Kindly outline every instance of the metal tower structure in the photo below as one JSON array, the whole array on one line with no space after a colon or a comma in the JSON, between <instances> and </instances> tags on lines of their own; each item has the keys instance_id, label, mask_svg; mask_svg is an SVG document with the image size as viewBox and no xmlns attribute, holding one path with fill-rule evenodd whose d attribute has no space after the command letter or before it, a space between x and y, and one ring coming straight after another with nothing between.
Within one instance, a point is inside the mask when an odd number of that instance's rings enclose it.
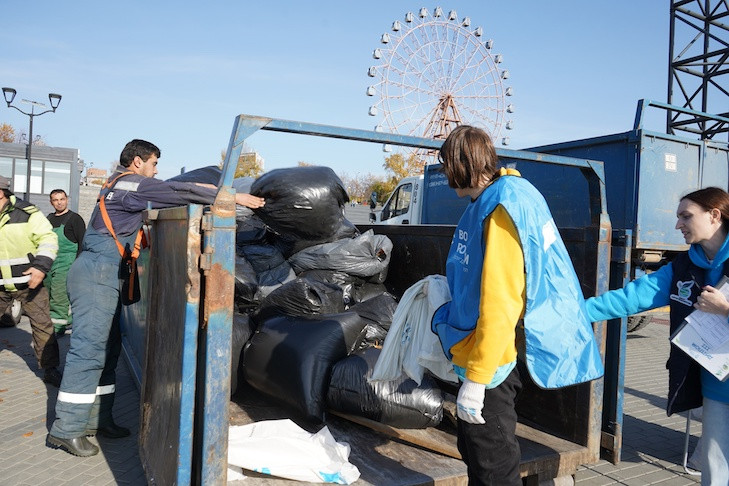
<instances>
[{"instance_id":1,"label":"metal tower structure","mask_svg":"<svg viewBox=\"0 0 729 486\"><path fill-rule=\"evenodd\" d=\"M670 10L670 26L668 103L692 110L718 115L725 118L729 118L729 0L672 0ZM683 114L669 111L667 115L667 132L673 134L677 131L684 131L699 135L701 139L715 139L718 135L729 133L729 122L708 119L700 114Z\"/></svg>"}]
</instances>

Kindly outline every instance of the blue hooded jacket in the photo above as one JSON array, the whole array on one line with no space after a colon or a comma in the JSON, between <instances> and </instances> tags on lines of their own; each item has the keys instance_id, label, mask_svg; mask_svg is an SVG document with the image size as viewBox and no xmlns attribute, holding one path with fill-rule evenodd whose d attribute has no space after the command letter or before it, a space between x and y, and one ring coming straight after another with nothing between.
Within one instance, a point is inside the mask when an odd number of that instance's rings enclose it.
<instances>
[{"instance_id":1,"label":"blue hooded jacket","mask_svg":"<svg viewBox=\"0 0 729 486\"><path fill-rule=\"evenodd\" d=\"M669 305L672 291L671 285L674 274L673 263L668 263L655 272L643 276L627 284L622 289L612 290L600 296L591 298L586 301L586 308L590 319L594 322L622 317L664 306ZM725 240L714 259L709 261L700 245L692 244L688 251L688 256L691 262L698 267L705 270L704 279L705 284L714 286L721 278L724 264L729 258L729 235ZM729 404L729 381L721 382L709 372L702 369L701 374L702 396Z\"/></svg>"}]
</instances>

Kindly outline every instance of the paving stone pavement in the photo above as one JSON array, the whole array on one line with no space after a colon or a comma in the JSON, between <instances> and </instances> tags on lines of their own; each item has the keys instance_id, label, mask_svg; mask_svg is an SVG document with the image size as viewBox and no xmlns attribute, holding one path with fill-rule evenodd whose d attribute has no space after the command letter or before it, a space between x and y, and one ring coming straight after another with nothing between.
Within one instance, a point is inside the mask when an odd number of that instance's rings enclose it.
<instances>
[{"instance_id":1,"label":"paving stone pavement","mask_svg":"<svg viewBox=\"0 0 729 486\"><path fill-rule=\"evenodd\" d=\"M46 447L45 439L54 414L57 389L43 383L35 367L35 360L30 345L30 327L26 317L16 328L0 328L0 459L0 484L9 486L122 485L139 486L147 484L138 454L137 435L139 428L139 395L125 362L121 360L117 370L118 384L114 414L118 423L132 428L132 436L124 439L90 439L102 449L96 457L80 458ZM617 467L604 461L580 469L575 477L577 486L634 485L658 484L664 486L690 485L699 483L699 478L685 473L681 465L686 415L665 416L667 377L665 366L668 350L668 323L664 316L628 337L625 393L623 449L622 461ZM701 422L693 422L691 444L695 444L701 429ZM62 360L68 349L69 335L60 339Z\"/></svg>"},{"instance_id":2,"label":"paving stone pavement","mask_svg":"<svg viewBox=\"0 0 729 486\"><path fill-rule=\"evenodd\" d=\"M667 400L668 376L665 366L669 350L669 323L667 314L659 314L644 328L628 334L626 346L626 358L623 431L623 450L620 464L616 466L604 461L580 469L576 475L576 485L583 486L628 485L633 486L651 485L676 486L700 484L700 476L693 476L685 473L682 465L686 425L686 413L678 414L667 417L665 410ZM690 451L694 448L701 431L701 421L691 420Z\"/></svg>"},{"instance_id":3,"label":"paving stone pavement","mask_svg":"<svg viewBox=\"0 0 729 486\"><path fill-rule=\"evenodd\" d=\"M58 389L42 382L42 373L38 371L31 345L30 323L24 316L20 324L13 328L0 328L0 484L8 486L68 486L91 485L95 486L118 485L141 486L147 484L139 458L137 445L139 394L126 365L121 360L117 370L117 386L114 410L115 421L132 429L132 436L121 439L89 438L101 449L98 455L86 458L75 457L61 450L46 447L46 436L54 418L54 410ZM59 339L62 363L65 359L71 335L67 335Z\"/></svg>"}]
</instances>

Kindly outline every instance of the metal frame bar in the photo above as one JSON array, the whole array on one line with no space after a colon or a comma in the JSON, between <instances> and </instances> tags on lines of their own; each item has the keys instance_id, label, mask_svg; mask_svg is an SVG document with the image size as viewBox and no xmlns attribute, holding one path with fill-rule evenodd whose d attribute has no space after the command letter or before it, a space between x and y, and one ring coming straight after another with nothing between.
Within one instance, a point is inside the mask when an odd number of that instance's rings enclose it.
<instances>
[{"instance_id":1,"label":"metal frame bar","mask_svg":"<svg viewBox=\"0 0 729 486\"><path fill-rule=\"evenodd\" d=\"M231 185L237 163L240 157L245 140L258 130L263 130L359 141L379 143L419 148L440 149L443 140L348 128L270 118L252 115L240 114L235 120L224 163L219 186L226 187ZM603 162L527 151L496 148L496 153L502 161L513 160L555 164L576 167L584 172L590 186L591 221L595 224L609 223L607 212L605 181Z\"/></svg>"},{"instance_id":2,"label":"metal frame bar","mask_svg":"<svg viewBox=\"0 0 729 486\"><path fill-rule=\"evenodd\" d=\"M646 99L640 99L638 103L633 129L638 130L643 129L643 120L646 109L651 106L667 110L669 112L676 112L688 115L694 116L694 122L698 121L705 122L709 120L713 120L722 123L729 123L729 117L720 115L715 115L683 107ZM681 122L677 122L676 126L680 126L693 122L686 121ZM672 130L670 133L673 134Z\"/></svg>"}]
</instances>

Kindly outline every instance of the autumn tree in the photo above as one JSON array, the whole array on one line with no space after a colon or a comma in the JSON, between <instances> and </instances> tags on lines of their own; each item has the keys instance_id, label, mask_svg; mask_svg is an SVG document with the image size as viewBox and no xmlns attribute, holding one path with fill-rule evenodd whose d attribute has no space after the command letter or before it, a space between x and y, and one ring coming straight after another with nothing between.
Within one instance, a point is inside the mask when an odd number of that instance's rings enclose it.
<instances>
[{"instance_id":1,"label":"autumn tree","mask_svg":"<svg viewBox=\"0 0 729 486\"><path fill-rule=\"evenodd\" d=\"M388 179L381 178L374 181L372 183L369 187L368 194L375 192L377 195L377 202L382 205L387 199L393 191L399 179L392 177ZM369 194L367 198L369 201Z\"/></svg>"},{"instance_id":2,"label":"autumn tree","mask_svg":"<svg viewBox=\"0 0 729 486\"><path fill-rule=\"evenodd\" d=\"M363 203L368 201L371 193L371 186L382 179L370 173L365 175L361 174L354 176L345 173L338 176L344 185L351 200Z\"/></svg>"},{"instance_id":3,"label":"autumn tree","mask_svg":"<svg viewBox=\"0 0 729 486\"><path fill-rule=\"evenodd\" d=\"M3 122L0 126L0 142L14 143L15 139L15 129L11 125Z\"/></svg>"},{"instance_id":4,"label":"autumn tree","mask_svg":"<svg viewBox=\"0 0 729 486\"><path fill-rule=\"evenodd\" d=\"M399 152L386 157L383 166L384 169L390 173L397 181L405 177L422 174L423 170L423 166L421 161L415 152L405 155Z\"/></svg>"},{"instance_id":5,"label":"autumn tree","mask_svg":"<svg viewBox=\"0 0 729 486\"><path fill-rule=\"evenodd\" d=\"M234 176L234 178L245 177L252 177L256 178L264 172L263 167L262 160L257 152L247 152L240 155Z\"/></svg>"},{"instance_id":6,"label":"autumn tree","mask_svg":"<svg viewBox=\"0 0 729 486\"><path fill-rule=\"evenodd\" d=\"M234 178L247 177L253 177L255 178L261 175L264 171L262 160L258 154L258 153L245 143L244 143L242 147L234 175ZM227 154L227 150L221 150L221 160L218 166L222 168Z\"/></svg>"},{"instance_id":7,"label":"autumn tree","mask_svg":"<svg viewBox=\"0 0 729 486\"><path fill-rule=\"evenodd\" d=\"M23 131L16 132L15 128L11 125L3 122L0 126L0 142L13 143L27 143L27 133ZM46 146L47 144L45 139L40 135L35 135L33 142L33 146Z\"/></svg>"}]
</instances>

